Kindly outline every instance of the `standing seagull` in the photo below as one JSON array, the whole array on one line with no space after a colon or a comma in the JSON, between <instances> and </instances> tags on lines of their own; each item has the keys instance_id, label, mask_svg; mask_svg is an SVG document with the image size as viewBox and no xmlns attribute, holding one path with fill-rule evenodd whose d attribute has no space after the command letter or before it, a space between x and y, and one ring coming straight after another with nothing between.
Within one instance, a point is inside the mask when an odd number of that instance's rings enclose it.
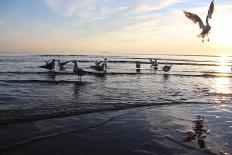
<instances>
[{"instance_id":1,"label":"standing seagull","mask_svg":"<svg viewBox=\"0 0 232 155\"><path fill-rule=\"evenodd\" d=\"M73 72L75 75L78 75L78 81L81 81L81 76L86 75L86 71L84 71L84 70L79 68L77 64L77 60L73 60L72 63L74 63Z\"/></svg>"},{"instance_id":2,"label":"standing seagull","mask_svg":"<svg viewBox=\"0 0 232 155\"><path fill-rule=\"evenodd\" d=\"M188 12L184 10L184 15L185 13L186 17L193 21L195 24L198 23L199 23L200 30L201 28L202 30L202 32L197 36L200 38L202 38L202 42L204 42L204 38L207 36L208 36L210 29L211 31L211 26L210 26L208 21L210 17L210 19L212 19L212 15L214 11L214 0L213 0L210 5L208 12L208 14L206 18L206 25L204 25L204 24L199 16L195 14ZM208 40L209 42L209 37Z\"/></svg>"},{"instance_id":3,"label":"standing seagull","mask_svg":"<svg viewBox=\"0 0 232 155\"><path fill-rule=\"evenodd\" d=\"M104 62L100 65L96 66L92 66L92 68L93 68L97 71L98 71L99 74L107 72L106 71L106 64Z\"/></svg>"},{"instance_id":4,"label":"standing seagull","mask_svg":"<svg viewBox=\"0 0 232 155\"><path fill-rule=\"evenodd\" d=\"M136 71L139 72L140 72L141 66L140 62L136 62Z\"/></svg>"},{"instance_id":5,"label":"standing seagull","mask_svg":"<svg viewBox=\"0 0 232 155\"><path fill-rule=\"evenodd\" d=\"M170 71L172 66L171 65L169 66L170 65L166 65L163 67L163 71L166 73Z\"/></svg>"},{"instance_id":6,"label":"standing seagull","mask_svg":"<svg viewBox=\"0 0 232 155\"><path fill-rule=\"evenodd\" d=\"M97 73L101 73L106 72L107 64L107 58L104 58L104 61L95 61L95 66L89 66L92 68L96 70L97 71L99 72Z\"/></svg>"},{"instance_id":7,"label":"standing seagull","mask_svg":"<svg viewBox=\"0 0 232 155\"><path fill-rule=\"evenodd\" d=\"M49 70L53 70L55 67L55 61L57 60L53 59L49 64L46 60L45 62L47 63L43 66L39 66L42 68L48 69Z\"/></svg>"},{"instance_id":8,"label":"standing seagull","mask_svg":"<svg viewBox=\"0 0 232 155\"><path fill-rule=\"evenodd\" d=\"M151 67L155 67L154 68L156 71L158 68L158 63L157 59L154 59L150 58Z\"/></svg>"},{"instance_id":9,"label":"standing seagull","mask_svg":"<svg viewBox=\"0 0 232 155\"><path fill-rule=\"evenodd\" d=\"M103 62L105 66L106 69L107 67L107 61L106 63L107 59L108 58L104 58L104 61Z\"/></svg>"}]
</instances>

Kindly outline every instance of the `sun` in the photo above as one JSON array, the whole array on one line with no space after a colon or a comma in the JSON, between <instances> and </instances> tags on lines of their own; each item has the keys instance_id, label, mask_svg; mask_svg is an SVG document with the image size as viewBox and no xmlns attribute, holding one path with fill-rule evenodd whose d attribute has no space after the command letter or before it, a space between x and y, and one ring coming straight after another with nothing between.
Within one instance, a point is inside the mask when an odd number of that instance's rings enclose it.
<instances>
[{"instance_id":1,"label":"sun","mask_svg":"<svg viewBox=\"0 0 232 155\"><path fill-rule=\"evenodd\" d=\"M227 19L231 18L227 16L229 15L227 14L222 14L218 16L217 16L213 22L212 24L212 28L211 37L214 42L219 46L222 47L227 48L232 46L232 38L231 40L232 32L232 21Z\"/></svg>"}]
</instances>

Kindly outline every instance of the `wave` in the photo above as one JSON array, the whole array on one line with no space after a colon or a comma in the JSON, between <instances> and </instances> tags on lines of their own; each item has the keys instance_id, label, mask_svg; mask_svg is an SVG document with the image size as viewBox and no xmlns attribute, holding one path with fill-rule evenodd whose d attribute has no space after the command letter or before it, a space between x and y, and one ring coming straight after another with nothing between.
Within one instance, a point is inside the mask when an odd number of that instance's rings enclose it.
<instances>
[{"instance_id":1,"label":"wave","mask_svg":"<svg viewBox=\"0 0 232 155\"><path fill-rule=\"evenodd\" d=\"M0 80L0 81L8 83L39 83L43 84L41 83L50 84L65 84L76 83L77 81L60 80L59 81L53 80ZM84 84L87 82L82 82L82 84Z\"/></svg>"},{"instance_id":2,"label":"wave","mask_svg":"<svg viewBox=\"0 0 232 155\"><path fill-rule=\"evenodd\" d=\"M212 96L221 96L228 97L232 97L232 93L219 93L213 92L209 94Z\"/></svg>"},{"instance_id":3,"label":"wave","mask_svg":"<svg viewBox=\"0 0 232 155\"><path fill-rule=\"evenodd\" d=\"M167 54L169 53L165 54L161 53L163 54L157 53L158 54L150 53L145 53L141 54L133 53L127 53L127 55L156 55L171 56L176 56L191 57L222 57L220 55L216 55L202 54L169 54L171 53ZM228 55L225 57L232 57L232 55Z\"/></svg>"},{"instance_id":4,"label":"wave","mask_svg":"<svg viewBox=\"0 0 232 155\"><path fill-rule=\"evenodd\" d=\"M176 61L191 62L204 62L211 63L215 63L215 61L211 61L207 60L208 61L204 60L199 60L185 59L175 59L161 58L156 57L157 60L161 60L164 61L162 60L169 61ZM131 60L137 59L135 60L140 60L143 59L141 60L147 59L151 59L146 57L145 57L142 57L138 58L127 58L129 59L133 59Z\"/></svg>"},{"instance_id":5,"label":"wave","mask_svg":"<svg viewBox=\"0 0 232 155\"><path fill-rule=\"evenodd\" d=\"M168 74L158 73L136 73L120 72L122 73L117 72L105 73L101 74L94 72L88 72L87 74L91 76L94 76L103 77L108 75L113 76L117 76L126 75L130 76L137 75L147 75L158 76L171 77L190 77L195 78L193 77L211 78L232 78L232 74L178 74L172 73ZM56 80L50 79L52 80L36 79L18 79L20 80L14 79L0 79L0 82L11 83L35 83L58 84L68 84L77 82L78 81L68 80ZM77 76L72 73L62 73L56 72L58 73L52 73L54 74L49 76L66 75L70 75ZM38 74L35 72L31 72L33 73L25 73L28 74ZM46 75L48 75L45 71L43 74ZM41 74L43 73L39 72L39 74Z\"/></svg>"},{"instance_id":6,"label":"wave","mask_svg":"<svg viewBox=\"0 0 232 155\"><path fill-rule=\"evenodd\" d=\"M41 74L41 75L45 74L50 75L54 74L61 75L71 75L74 73L65 71L60 71L56 70L58 71L0 71L0 75L12 74L21 75L37 74ZM214 71L216 72L200 71L193 70L187 71L185 70L180 72L187 73L193 73L210 74L226 74L230 75L231 74L232 76L232 73L218 72ZM144 73L140 72L140 73L139 72L135 73L127 72L108 72L104 74L153 74L154 74L153 72L149 73ZM95 74L97 73L93 70L94 71L85 71L89 74ZM144 72L144 70L149 71L152 69L142 69ZM136 69L131 69L129 70L133 71ZM86 67L90 69L92 67Z\"/></svg>"},{"instance_id":7,"label":"wave","mask_svg":"<svg viewBox=\"0 0 232 155\"><path fill-rule=\"evenodd\" d=\"M161 56L159 55L168 56L182 56L187 57L185 56L192 57L222 57L219 55L213 55L201 54L203 55L197 54L165 54L161 53L163 54L157 53L144 53L140 54L136 53L123 53L125 54L117 53L111 53L111 56L118 55L116 56L120 55L124 56L131 55L157 55ZM100 54L99 52L99 55L94 54L90 55L80 54L46 54L36 55L39 56L97 56L101 55L101 56L103 55L104 57L104 53L107 53L105 52L103 53L102 51ZM232 57L232 55L228 55L227 57Z\"/></svg>"},{"instance_id":8,"label":"wave","mask_svg":"<svg viewBox=\"0 0 232 155\"><path fill-rule=\"evenodd\" d=\"M183 65L200 66L220 66L222 65L218 62L210 61L203 61L187 60L171 59L159 59L161 60L165 60L161 62L159 60L159 64L165 65L163 64L176 65ZM127 60L107 60L108 63L114 63L118 64L116 63L129 64L134 64L138 62L142 64L150 64L150 62L148 61L141 61L140 59L136 60L131 60L125 59ZM94 60L78 60L78 62L85 62L85 63L89 62L93 63L96 61ZM228 62L226 66L232 66L231 64L232 62L231 60L230 62ZM133 58L136 59L138 58ZM177 61L182 61L180 62ZM174 61L176 62L173 62Z\"/></svg>"},{"instance_id":9,"label":"wave","mask_svg":"<svg viewBox=\"0 0 232 155\"><path fill-rule=\"evenodd\" d=\"M172 65L184 65L199 66L221 66L221 64L217 63L219 64L215 63L202 63L186 62L172 62L167 61L163 62L159 62L159 64L163 65L167 64ZM110 63L114 63L118 64L116 63L127 64L134 64L138 62L142 64L150 64L150 63L148 60L147 62L145 61L125 60L109 60L106 62ZM94 60L78 60L78 62L89 63L93 63L96 61ZM232 65L226 65L228 66L232 66ZM172 60L175 61L179 61L177 60ZM167 59L162 59L165 60ZM191 61L190 59L189 61ZM203 60L202 62L204 62Z\"/></svg>"},{"instance_id":10,"label":"wave","mask_svg":"<svg viewBox=\"0 0 232 155\"><path fill-rule=\"evenodd\" d=\"M202 58L194 58L193 60L193 57L212 58L219 58L222 56L204 55L187 55L169 54L141 54L117 55L78 55L72 54L74 55L38 55L36 56L49 57L79 57L96 58L102 58L106 57L110 59L118 58L123 59L134 59L139 60L144 59L157 58L159 60L174 61L178 61L195 62L202 62L215 63L219 63L218 60L199 60ZM166 56L164 57L171 56L169 57L177 56L181 58L162 58L162 56ZM180 57L188 57L191 59L183 59ZM232 60L228 60L227 59L228 63L232 63ZM231 58L232 56L227 56L227 58ZM145 55L145 56L146 57L141 57L142 56L140 55ZM149 57L146 56L147 55L149 55ZM130 56L133 55L134 57ZM141 56L139 57L137 56Z\"/></svg>"},{"instance_id":11,"label":"wave","mask_svg":"<svg viewBox=\"0 0 232 155\"><path fill-rule=\"evenodd\" d=\"M201 60L195 59L169 58L162 58L156 57L158 60L160 64L164 64L183 65L196 65L203 66L201 65L208 66L219 66L220 64L220 62L216 60ZM139 61L141 63L145 64L149 64L149 60L147 60L151 57L141 57L115 56L105 56L106 57L108 57L108 62L113 63L135 63ZM105 57L104 56L94 55L37 55L35 56L45 57L49 57L50 59L56 57L60 58L61 60L63 56L65 60L67 57L75 57L74 59L78 57L81 58L86 58L83 60L77 60L80 62L95 62L95 60L88 60L89 58L94 59L104 58ZM23 60L18 60L18 58L17 57L7 58L7 59L3 57L3 59L0 59L0 61L5 62L20 62ZM227 63L228 64L231 66L232 60L228 60ZM115 60L115 59L119 59L120 60ZM179 56L183 56L185 55L181 55ZM164 60L166 62L163 62ZM174 55L177 56L179 55ZM170 56L172 56L171 54ZM67 58L69 59L71 58ZM162 62L160 62L161 60Z\"/></svg>"},{"instance_id":12,"label":"wave","mask_svg":"<svg viewBox=\"0 0 232 155\"><path fill-rule=\"evenodd\" d=\"M158 58L159 64L163 65L165 64L176 65L180 65L199 66L221 66L220 62L219 62L215 60L199 60L185 59L181 59L163 58ZM107 61L108 63L112 63L119 64L117 63L126 64L134 64L138 62L142 64L150 64L149 58L144 58L146 57L141 58L131 57L125 58L124 56L123 58L118 56L119 57L109 57ZM103 58L101 57L91 57L87 55L85 56L88 57L83 59L81 58L77 58L78 62L87 63L94 63L96 59ZM27 60L19 60L16 58L12 59L0 59L0 62L17 63L25 62ZM232 61L230 60L229 59L225 65L228 66L232 66ZM65 60L66 61L71 59L66 57L63 61ZM32 64L35 63L31 61ZM55 57L60 57L58 56L57 56ZM73 59L75 59L74 57ZM36 61L37 63L37 60Z\"/></svg>"},{"instance_id":13,"label":"wave","mask_svg":"<svg viewBox=\"0 0 232 155\"><path fill-rule=\"evenodd\" d=\"M197 102L182 102L172 101L168 101L166 102L147 103L131 104L116 104L113 106L108 106L104 107L94 108L88 109L90 108L84 109L73 109L69 111L54 112L46 113L35 114L27 115L21 115L22 111L19 114L19 110L22 110L20 109L16 109L4 110L4 113L7 113L7 115L5 118L4 116L0 117L0 125L7 125L11 124L22 123L40 120L49 119L60 118L78 115L80 115L98 112L111 111L116 111L120 110L136 108L143 107L148 107L146 108L153 107L162 106L177 105L184 104L182 105L189 104L209 104L211 103ZM32 111L34 110L32 109L31 109Z\"/></svg>"}]
</instances>

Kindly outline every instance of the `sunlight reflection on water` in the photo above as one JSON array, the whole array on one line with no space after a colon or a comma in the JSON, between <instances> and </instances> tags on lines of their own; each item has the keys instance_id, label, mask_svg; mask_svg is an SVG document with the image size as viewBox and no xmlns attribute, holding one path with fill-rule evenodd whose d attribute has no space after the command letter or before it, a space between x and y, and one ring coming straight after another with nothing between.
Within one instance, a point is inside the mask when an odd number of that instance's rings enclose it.
<instances>
[{"instance_id":1,"label":"sunlight reflection on water","mask_svg":"<svg viewBox=\"0 0 232 155\"><path fill-rule=\"evenodd\" d=\"M212 87L215 92L215 93L220 94L232 94L232 90L231 83L232 83L231 79L227 78L215 78L215 82L213 86Z\"/></svg>"}]
</instances>

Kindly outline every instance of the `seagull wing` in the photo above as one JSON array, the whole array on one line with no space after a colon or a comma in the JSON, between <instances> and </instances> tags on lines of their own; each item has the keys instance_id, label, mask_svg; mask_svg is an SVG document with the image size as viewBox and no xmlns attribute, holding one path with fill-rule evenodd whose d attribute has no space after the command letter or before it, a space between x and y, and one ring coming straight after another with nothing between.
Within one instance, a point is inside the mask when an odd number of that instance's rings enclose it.
<instances>
[{"instance_id":1,"label":"seagull wing","mask_svg":"<svg viewBox=\"0 0 232 155\"><path fill-rule=\"evenodd\" d=\"M212 15L214 11L214 0L211 2L211 3L209 8L207 17L211 19L212 19Z\"/></svg>"},{"instance_id":2,"label":"seagull wing","mask_svg":"<svg viewBox=\"0 0 232 155\"><path fill-rule=\"evenodd\" d=\"M101 64L101 61L97 61L96 59L95 64L97 66Z\"/></svg>"},{"instance_id":3,"label":"seagull wing","mask_svg":"<svg viewBox=\"0 0 232 155\"><path fill-rule=\"evenodd\" d=\"M71 61L65 61L67 62L63 62L62 65L63 66L69 63Z\"/></svg>"},{"instance_id":4,"label":"seagull wing","mask_svg":"<svg viewBox=\"0 0 232 155\"><path fill-rule=\"evenodd\" d=\"M194 22L195 24L198 23L199 23L200 30L201 29L205 28L204 27L204 25L201 19L198 15L185 11L184 10L184 14L187 15L185 16Z\"/></svg>"}]
</instances>

